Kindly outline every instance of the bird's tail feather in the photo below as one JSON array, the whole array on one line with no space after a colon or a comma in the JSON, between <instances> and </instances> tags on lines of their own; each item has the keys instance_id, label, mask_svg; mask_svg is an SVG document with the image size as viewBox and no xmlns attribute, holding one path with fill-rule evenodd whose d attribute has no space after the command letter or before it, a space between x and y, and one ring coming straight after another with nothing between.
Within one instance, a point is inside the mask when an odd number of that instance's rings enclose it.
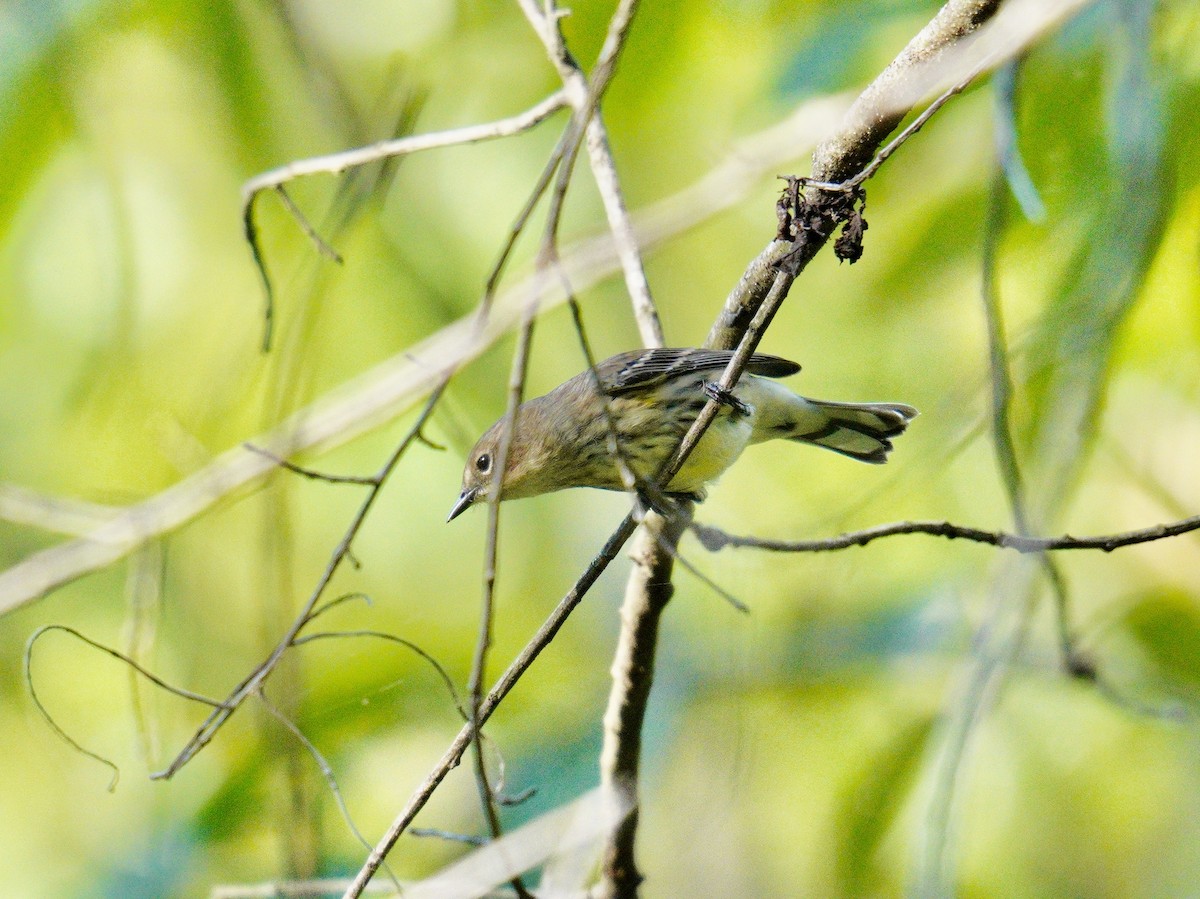
<instances>
[{"instance_id":1,"label":"bird's tail feather","mask_svg":"<svg viewBox=\"0 0 1200 899\"><path fill-rule=\"evenodd\" d=\"M917 410L908 405L895 403L841 403L807 399L812 404L823 412L826 420L823 426L789 438L824 447L858 460L874 464L884 464L892 447L891 439L903 433L911 419L917 415Z\"/></svg>"}]
</instances>

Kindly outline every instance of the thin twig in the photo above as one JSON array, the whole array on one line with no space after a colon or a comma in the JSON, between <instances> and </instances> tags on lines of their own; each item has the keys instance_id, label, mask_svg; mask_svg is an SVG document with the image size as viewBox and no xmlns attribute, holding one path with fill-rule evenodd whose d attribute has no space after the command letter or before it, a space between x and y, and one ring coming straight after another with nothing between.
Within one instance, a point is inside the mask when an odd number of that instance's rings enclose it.
<instances>
[{"instance_id":1,"label":"thin twig","mask_svg":"<svg viewBox=\"0 0 1200 899\"><path fill-rule=\"evenodd\" d=\"M461 843L477 847L485 845L489 842L487 838L464 834L433 828L411 828L408 832L412 837L429 838L434 838L452 842Z\"/></svg>"},{"instance_id":2,"label":"thin twig","mask_svg":"<svg viewBox=\"0 0 1200 899\"><path fill-rule=\"evenodd\" d=\"M694 577L728 603L737 611L744 614L749 614L750 610L748 605L708 576L682 554L677 547L678 540L672 542L656 531L654 535L657 546Z\"/></svg>"},{"instance_id":3,"label":"thin twig","mask_svg":"<svg viewBox=\"0 0 1200 899\"><path fill-rule=\"evenodd\" d=\"M833 192L852 193L873 176L886 161L910 138L914 135L951 99L967 88L990 65L991 59L979 64L958 82L949 88L928 105L919 115L894 138L887 143L874 157L869 164L852 177L844 181L832 182L803 178L798 179L803 185Z\"/></svg>"},{"instance_id":4,"label":"thin twig","mask_svg":"<svg viewBox=\"0 0 1200 899\"><path fill-rule=\"evenodd\" d=\"M280 183L273 188L281 200L285 208L291 215L304 233L316 247L319 253L329 260L339 265L344 263L343 257L324 239L289 195L284 185Z\"/></svg>"},{"instance_id":5,"label":"thin twig","mask_svg":"<svg viewBox=\"0 0 1200 899\"><path fill-rule=\"evenodd\" d=\"M242 191L244 201L249 202L255 194L302 177L317 174L338 174L351 168L418 152L514 136L528 130L568 105L565 91L555 92L523 112L492 122L381 141L362 147L307 159L293 161L255 176L244 183Z\"/></svg>"},{"instance_id":6,"label":"thin twig","mask_svg":"<svg viewBox=\"0 0 1200 899\"><path fill-rule=\"evenodd\" d=\"M487 659L493 637L496 566L498 554L501 487L509 463L517 412L523 396L537 307L536 298L530 301L518 338L518 344L512 363L505 416L495 460L491 494L488 503L488 518L479 626L469 682L470 709L474 771L484 815L494 839L502 835L495 794L489 782L483 746L482 722L480 714L487 668ZM512 883L519 896L527 892L519 877Z\"/></svg>"},{"instance_id":7,"label":"thin twig","mask_svg":"<svg viewBox=\"0 0 1200 899\"><path fill-rule=\"evenodd\" d=\"M318 617L345 603L357 600L363 601L369 607L374 605L369 594L359 591L353 591L346 594L341 595L315 607L308 617L308 625L312 623ZM293 645L303 642L301 638L294 640Z\"/></svg>"},{"instance_id":8,"label":"thin twig","mask_svg":"<svg viewBox=\"0 0 1200 899\"><path fill-rule=\"evenodd\" d=\"M89 646L122 662L132 670L160 688L174 695L218 709L223 705L220 701L171 684L147 669L130 656L88 637L74 628L63 625L46 625L36 629L26 642L23 662L26 684L35 707L55 734L79 753L93 759L111 770L112 776L107 791L114 792L119 778L119 769L114 762L82 746L65 731L50 714L38 694L34 682L32 662L34 646L48 633L57 631L69 634Z\"/></svg>"},{"instance_id":9,"label":"thin twig","mask_svg":"<svg viewBox=\"0 0 1200 899\"><path fill-rule=\"evenodd\" d=\"M368 486L377 486L377 476L361 476L329 474L295 464L263 448L248 442L242 445L249 450L271 460L279 467L309 479L336 484L350 484Z\"/></svg>"},{"instance_id":10,"label":"thin twig","mask_svg":"<svg viewBox=\"0 0 1200 899\"><path fill-rule=\"evenodd\" d=\"M729 547L755 548L775 552L802 553L835 551L868 544L876 540L896 535L919 534L971 541L1027 554L1072 550L1097 550L1107 553L1123 547L1157 541L1200 530L1200 515L1177 521L1119 533L1086 537L1071 536L1041 537L975 528L944 521L906 521L880 525L828 538L815 540L787 541L732 535L710 525L692 524L692 530L706 549L716 551Z\"/></svg>"},{"instance_id":11,"label":"thin twig","mask_svg":"<svg viewBox=\"0 0 1200 899\"><path fill-rule=\"evenodd\" d=\"M493 300L499 285L500 279L515 247L517 241L527 225L536 206L554 180L554 175L562 162L564 149L567 141L567 133L563 133L523 207L510 227L506 240L490 272L485 284L484 296L480 304L481 318L490 313ZM541 279L541 271L535 271L533 278Z\"/></svg>"},{"instance_id":12,"label":"thin twig","mask_svg":"<svg viewBox=\"0 0 1200 899\"><path fill-rule=\"evenodd\" d=\"M538 310L539 289L528 302L520 330L510 378L507 409L494 464L493 489L490 498L480 622L470 679L474 768L485 816L494 838L502 835L494 793L488 781L478 711L482 695L487 659L492 640L497 553L498 549L500 487L507 469L517 411L523 397L534 323ZM556 181L551 197L538 258L538 269L552 265L557 256L557 234L565 198L582 137L615 70L615 63L637 3L626 0L619 5L609 32L615 39L607 42L592 80L581 98L574 103L575 110L562 141ZM527 893L518 877L512 885L520 897ZM551 17L544 20L557 35L557 21ZM566 60L566 52L558 36L559 58Z\"/></svg>"},{"instance_id":13,"label":"thin twig","mask_svg":"<svg viewBox=\"0 0 1200 899\"><path fill-rule=\"evenodd\" d=\"M333 797L344 822L356 840L366 848L370 850L370 845L353 820L331 765L312 742L295 723L267 698L264 691L260 689L255 693L255 697L274 719L297 740L313 760ZM394 873L385 864L384 869L393 883L398 893L402 893L402 888Z\"/></svg>"},{"instance_id":14,"label":"thin twig","mask_svg":"<svg viewBox=\"0 0 1200 899\"><path fill-rule=\"evenodd\" d=\"M366 629L317 632L299 636L292 642L293 647L320 640L350 638L372 638L394 643L410 650L429 664L434 670L445 687L457 712L465 721L470 718L469 712L459 696L453 680L442 664L428 652L414 642L390 633Z\"/></svg>"}]
</instances>

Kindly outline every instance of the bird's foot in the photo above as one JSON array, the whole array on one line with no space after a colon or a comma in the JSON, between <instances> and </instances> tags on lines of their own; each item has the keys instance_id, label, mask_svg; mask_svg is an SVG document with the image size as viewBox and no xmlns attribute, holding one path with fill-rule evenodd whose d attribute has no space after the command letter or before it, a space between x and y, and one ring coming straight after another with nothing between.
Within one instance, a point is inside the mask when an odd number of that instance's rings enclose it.
<instances>
[{"instance_id":1,"label":"bird's foot","mask_svg":"<svg viewBox=\"0 0 1200 899\"><path fill-rule=\"evenodd\" d=\"M668 518L681 514L681 505L686 502L702 502L706 496L705 490L682 492L676 491L666 492L650 484L642 483L634 491L634 499L635 511L639 520L651 511Z\"/></svg>"},{"instance_id":2,"label":"bird's foot","mask_svg":"<svg viewBox=\"0 0 1200 899\"><path fill-rule=\"evenodd\" d=\"M707 397L723 405L729 406L736 414L745 416L751 413L751 407L739 398L731 391L724 388L718 383L705 381L702 386L702 390Z\"/></svg>"}]
</instances>

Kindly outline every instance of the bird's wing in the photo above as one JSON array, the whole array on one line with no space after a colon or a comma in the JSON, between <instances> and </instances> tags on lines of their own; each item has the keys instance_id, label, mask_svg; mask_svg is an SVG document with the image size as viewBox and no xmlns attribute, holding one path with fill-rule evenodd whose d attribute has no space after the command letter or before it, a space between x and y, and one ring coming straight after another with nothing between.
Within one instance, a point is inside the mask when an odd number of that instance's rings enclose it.
<instances>
[{"instance_id":1,"label":"bird's wing","mask_svg":"<svg viewBox=\"0 0 1200 899\"><path fill-rule=\"evenodd\" d=\"M609 394L616 394L633 389L656 385L670 378L698 371L723 370L733 355L733 351L692 348L653 348L622 353L605 360L596 366L602 389ZM782 358L765 354L753 354L746 367L746 371L752 374L775 378L788 376L801 370L799 364Z\"/></svg>"}]
</instances>

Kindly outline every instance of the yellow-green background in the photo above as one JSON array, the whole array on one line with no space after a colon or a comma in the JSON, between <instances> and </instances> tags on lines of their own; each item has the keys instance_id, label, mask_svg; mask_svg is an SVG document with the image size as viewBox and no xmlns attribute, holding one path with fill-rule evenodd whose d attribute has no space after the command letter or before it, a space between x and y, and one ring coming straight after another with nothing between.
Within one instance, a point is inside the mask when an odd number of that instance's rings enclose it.
<instances>
[{"instance_id":1,"label":"yellow-green background","mask_svg":"<svg viewBox=\"0 0 1200 899\"><path fill-rule=\"evenodd\" d=\"M556 77L514 4L497 1L134 2L10 0L0 6L0 480L50 494L121 506L151 496L308 401L466 314L563 121L511 141L408 158L379 186L322 176L294 185L293 194L347 259L341 268L321 260L270 195L262 199L261 233L279 288L276 351L260 355L262 295L238 223L241 182L279 163L389 136L398 125L424 132L511 115L552 91ZM689 538L684 555L753 608L743 617L685 572L666 618L646 736L641 851L648 897L905 895L919 878L944 714L958 710L975 633L996 596L1019 602L1012 565L992 549L913 536L819 557L728 550L711 558ZM999 281L1013 354L1016 445L1034 498L1069 484L1044 513L1049 530L1104 534L1200 511L1200 126L1200 15L1190 2L1103 2L1032 51L1022 74L1016 116L1025 160L1047 214L1029 223L1006 192ZM922 411L885 469L782 443L753 449L714 491L697 517L737 532L802 539L902 518L944 518L988 528L1012 526L992 451L981 259L993 171L994 91L986 85L955 100L871 182L866 257L852 268L824 255L798 282L763 346L805 364L793 386L821 398L905 400ZM306 754L252 703L172 782L149 782L200 721L203 709L139 687L140 721L124 667L58 634L38 646L34 682L62 728L123 769L114 795L103 768L60 743L32 708L22 674L22 645L39 624L65 623L115 647L130 640L127 563L81 579L0 621L0 893L6 896L202 896L213 885L283 878L306 858L328 877L356 870L363 856ZM1200 893L1200 748L1195 724L1136 713L1130 703L1194 713L1200 693L1200 544L1192 535L1153 546L1060 557L1081 642L1124 705L1060 674L1044 600L1014 671L973 731L949 830L950 880L962 896L1185 896ZM644 2L604 110L632 209L684 188L750 135L821 92L861 89L936 9L934 2ZM170 535L144 565L161 574L161 600L141 625L145 663L180 686L221 696L268 650L314 583L354 511L361 491L278 476ZM478 614L484 514L444 524L468 443L502 411L512 342L501 343L460 373L427 431L449 450L412 449L375 509L334 589L371 595L336 612L338 627L381 629L417 642L465 682ZM359 828L374 841L459 727L439 680L412 654L376 641L305 646L267 688L330 762ZM512 792L538 791L504 818L515 826L592 786L626 559L609 571L489 726ZM623 514L624 497L576 490L505 507L494 671L519 649ZM647 269L671 344L700 343L725 293L772 234L777 182L765 177L747 201L653 253ZM619 277L582 295L593 348L602 356L638 342ZM582 367L565 309L556 310L537 329L530 389L545 390ZM417 823L472 833L483 831L470 774L456 771ZM374 472L408 424L399 420L309 463L341 474ZM563 30L585 64L599 49L610 4L577 0ZM406 836L393 859L400 877L424 876L462 849ZM581 163L563 239L599 230L604 218ZM0 522L0 560L7 566L63 538ZM1079 446L1069 413L1091 397L1101 402Z\"/></svg>"}]
</instances>

